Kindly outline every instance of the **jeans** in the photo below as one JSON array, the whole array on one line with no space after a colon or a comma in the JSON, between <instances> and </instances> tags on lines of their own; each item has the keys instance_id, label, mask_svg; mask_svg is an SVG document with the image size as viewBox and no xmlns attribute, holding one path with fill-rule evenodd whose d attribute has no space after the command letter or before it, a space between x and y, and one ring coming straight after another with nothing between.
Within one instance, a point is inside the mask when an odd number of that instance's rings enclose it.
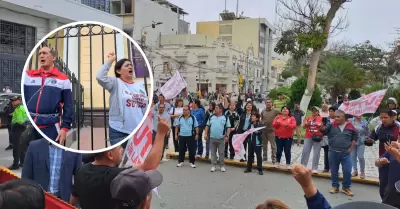
<instances>
[{"instance_id":1,"label":"jeans","mask_svg":"<svg viewBox=\"0 0 400 209\"><path fill-rule=\"evenodd\" d=\"M179 163L183 163L185 159L185 155L187 149L189 153L189 162L194 164L195 162L196 147L196 143L195 136L178 136L179 144L179 157L178 161Z\"/></svg>"},{"instance_id":2,"label":"jeans","mask_svg":"<svg viewBox=\"0 0 400 209\"><path fill-rule=\"evenodd\" d=\"M110 144L113 145L118 144L116 143L120 142L125 139L129 136L129 134L123 133L114 129L110 127L109 128L109 134ZM125 149L127 145L127 139L121 146Z\"/></svg>"},{"instance_id":3,"label":"jeans","mask_svg":"<svg viewBox=\"0 0 400 209\"><path fill-rule=\"evenodd\" d=\"M197 141L197 155L198 155L202 156L203 154L203 129L204 128L200 127L198 129L199 133L198 131L199 135Z\"/></svg>"},{"instance_id":4,"label":"jeans","mask_svg":"<svg viewBox=\"0 0 400 209\"><path fill-rule=\"evenodd\" d=\"M281 162L282 152L286 153L285 154L286 164L289 165L290 165L291 161L291 149L293 141L293 139L292 138L284 139L277 137L275 137L276 144L277 150L277 162L279 163Z\"/></svg>"},{"instance_id":5,"label":"jeans","mask_svg":"<svg viewBox=\"0 0 400 209\"><path fill-rule=\"evenodd\" d=\"M331 181L332 187L337 188L339 187L339 168L340 164L342 166L343 176L343 180L342 184L344 189L350 188L352 183L351 174L352 166L351 153L345 151L341 152L338 152L330 150L329 153L329 158L331 174Z\"/></svg>"},{"instance_id":6,"label":"jeans","mask_svg":"<svg viewBox=\"0 0 400 209\"><path fill-rule=\"evenodd\" d=\"M224 153L225 143L223 139L210 139L211 157L211 162L213 166L217 165L217 163L218 161L221 167L224 166ZM218 154L218 159L217 156L217 152Z\"/></svg>"},{"instance_id":7,"label":"jeans","mask_svg":"<svg viewBox=\"0 0 400 209\"><path fill-rule=\"evenodd\" d=\"M301 164L307 167L311 151L312 148L313 150L312 169L313 170L318 170L319 158L320 158L321 142L315 142L310 138L305 138L304 140L304 144L301 159Z\"/></svg>"},{"instance_id":8,"label":"jeans","mask_svg":"<svg viewBox=\"0 0 400 209\"><path fill-rule=\"evenodd\" d=\"M365 163L364 154L365 146L366 145L362 144L354 147L351 154L353 165L353 169L354 171L358 171L357 166L357 159L358 159L360 166L360 172L364 173L365 171Z\"/></svg>"}]
</instances>

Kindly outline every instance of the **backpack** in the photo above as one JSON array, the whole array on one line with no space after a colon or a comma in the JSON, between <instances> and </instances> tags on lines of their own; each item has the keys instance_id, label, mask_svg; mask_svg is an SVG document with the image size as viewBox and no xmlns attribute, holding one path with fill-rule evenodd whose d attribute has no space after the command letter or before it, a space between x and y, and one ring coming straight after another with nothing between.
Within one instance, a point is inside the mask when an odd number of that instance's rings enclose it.
<instances>
[{"instance_id":1,"label":"backpack","mask_svg":"<svg viewBox=\"0 0 400 209\"><path fill-rule=\"evenodd\" d=\"M195 128L195 118L191 113L190 117L192 120L192 136L195 136L196 135ZM178 134L180 134L180 129L178 125L177 129L178 127ZM179 117L178 122L180 122L180 120L183 116L183 115Z\"/></svg>"},{"instance_id":2,"label":"backpack","mask_svg":"<svg viewBox=\"0 0 400 209\"><path fill-rule=\"evenodd\" d=\"M227 115L223 114L223 116L224 116L226 120L225 119L225 123L223 127L224 127L223 134L224 136L226 133L226 125L229 119ZM212 114L209 118L208 120L210 121L210 127L211 125L211 118L216 115Z\"/></svg>"}]
</instances>

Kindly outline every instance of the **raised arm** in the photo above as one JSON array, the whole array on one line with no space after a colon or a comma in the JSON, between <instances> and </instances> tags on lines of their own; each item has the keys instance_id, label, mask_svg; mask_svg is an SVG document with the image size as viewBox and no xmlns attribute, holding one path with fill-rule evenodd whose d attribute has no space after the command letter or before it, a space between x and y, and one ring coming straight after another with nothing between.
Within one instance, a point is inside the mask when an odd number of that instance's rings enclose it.
<instances>
[{"instance_id":1,"label":"raised arm","mask_svg":"<svg viewBox=\"0 0 400 209\"><path fill-rule=\"evenodd\" d=\"M116 77L114 77L108 76L108 73L111 66L114 61L115 61L116 57L114 52L110 52L107 57L107 61L102 65L96 75L96 79L98 82L100 86L101 86L109 91L110 91L113 89L115 81L116 81Z\"/></svg>"}]
</instances>

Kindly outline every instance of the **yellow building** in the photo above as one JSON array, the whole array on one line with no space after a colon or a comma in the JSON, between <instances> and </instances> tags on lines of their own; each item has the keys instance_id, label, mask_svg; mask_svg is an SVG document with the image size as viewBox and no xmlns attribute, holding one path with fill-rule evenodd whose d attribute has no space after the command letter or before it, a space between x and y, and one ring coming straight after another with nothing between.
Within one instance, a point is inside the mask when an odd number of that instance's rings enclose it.
<instances>
[{"instance_id":1,"label":"yellow building","mask_svg":"<svg viewBox=\"0 0 400 209\"><path fill-rule=\"evenodd\" d=\"M222 20L218 21L198 22L196 25L196 33L223 39L239 47L243 51L247 51L252 47L254 54L254 56L263 60L264 60L264 69L262 73L263 84L260 91L265 91L267 87L267 77L269 73L269 69L271 68L272 44L273 26L264 18L254 18L238 17L233 13L225 12L220 14Z\"/></svg>"},{"instance_id":2,"label":"yellow building","mask_svg":"<svg viewBox=\"0 0 400 209\"><path fill-rule=\"evenodd\" d=\"M115 39L114 34L104 35L104 55L102 52L102 36L100 35L87 36L63 38L54 39L52 35L46 42L56 51L59 58L62 58L63 62L68 65L68 69L80 78L80 82L84 89L84 108L91 108L90 99L92 93L93 103L93 108L104 108L103 103L104 99L103 94L103 88L96 82L96 74L103 62L103 56L105 61L108 53L116 51L118 60L124 58L130 59L131 53L130 40L121 34L117 34ZM31 65L34 69L36 65L36 53L32 57ZM114 76L114 64L110 67L109 76ZM81 34L87 34L90 30L87 28L81 28ZM107 108L109 104L108 100L109 98L109 94L106 90L106 95L105 97ZM59 37L65 37L65 30L59 32ZM143 82L144 78L135 78L135 82ZM148 84L152 83L148 77L147 82ZM93 33L99 33L99 31L96 32L94 28ZM149 94L150 92L150 85L148 85ZM104 29L108 32L112 29ZM78 76L78 68L80 68L80 72ZM92 90L91 87L91 78L92 80ZM90 71L90 67L92 67L92 72ZM92 43L90 45L90 38Z\"/></svg>"}]
</instances>

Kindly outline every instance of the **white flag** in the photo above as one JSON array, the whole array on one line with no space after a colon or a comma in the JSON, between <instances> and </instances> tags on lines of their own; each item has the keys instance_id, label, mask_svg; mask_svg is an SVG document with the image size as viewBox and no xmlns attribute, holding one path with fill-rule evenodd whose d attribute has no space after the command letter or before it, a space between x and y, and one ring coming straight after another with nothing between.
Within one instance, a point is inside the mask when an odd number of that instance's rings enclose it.
<instances>
[{"instance_id":1,"label":"white flag","mask_svg":"<svg viewBox=\"0 0 400 209\"><path fill-rule=\"evenodd\" d=\"M175 75L163 85L160 89L160 91L166 99L172 99L176 97L183 89L187 87L187 84L183 78L177 70L175 74Z\"/></svg>"}]
</instances>

